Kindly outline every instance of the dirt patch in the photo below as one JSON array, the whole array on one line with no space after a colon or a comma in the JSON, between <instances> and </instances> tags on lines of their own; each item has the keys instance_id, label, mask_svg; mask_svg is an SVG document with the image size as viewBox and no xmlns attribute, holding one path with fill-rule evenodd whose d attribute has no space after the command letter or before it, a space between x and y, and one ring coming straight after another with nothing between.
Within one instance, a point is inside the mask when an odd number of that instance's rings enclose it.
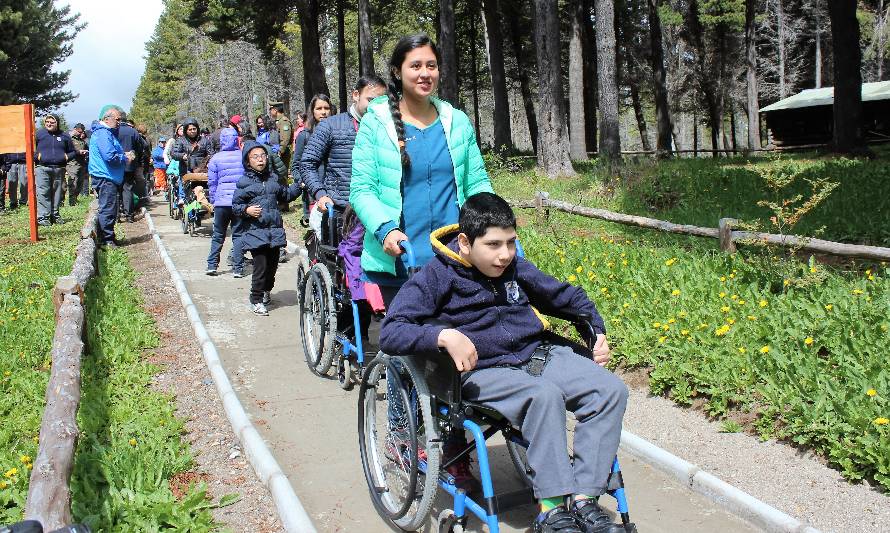
<instances>
[{"instance_id":1,"label":"dirt patch","mask_svg":"<svg viewBox=\"0 0 890 533\"><path fill-rule=\"evenodd\" d=\"M187 494L191 486L201 483L206 483L211 479L208 474L191 471L187 471L174 475L168 482L170 488L177 500L182 500ZM213 498L213 495L208 492L208 498Z\"/></svg>"},{"instance_id":2,"label":"dirt patch","mask_svg":"<svg viewBox=\"0 0 890 533\"><path fill-rule=\"evenodd\" d=\"M158 390L174 394L178 416L186 420L184 437L190 444L195 457L195 469L175 476L169 480L171 489L178 498L187 491L189 483L204 482L215 499L231 493L238 493L240 498L236 503L213 511L214 518L231 532L270 533L283 531L271 496L256 476L242 452L240 444L227 420L190 324L182 308L175 288L151 238L145 220L125 225L127 236L125 250L132 266L137 272L136 286L140 288L145 308L155 320L160 331L161 345L146 355L147 360L161 368L152 385Z\"/></svg>"}]
</instances>

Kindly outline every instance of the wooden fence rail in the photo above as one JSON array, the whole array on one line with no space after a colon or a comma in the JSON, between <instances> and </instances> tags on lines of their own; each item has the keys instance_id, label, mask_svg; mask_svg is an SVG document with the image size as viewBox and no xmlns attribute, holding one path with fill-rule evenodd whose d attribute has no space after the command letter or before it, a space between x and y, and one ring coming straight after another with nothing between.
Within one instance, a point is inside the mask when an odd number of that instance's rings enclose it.
<instances>
[{"instance_id":1,"label":"wooden fence rail","mask_svg":"<svg viewBox=\"0 0 890 533\"><path fill-rule=\"evenodd\" d=\"M890 261L890 248L841 243L806 237L734 230L737 220L725 218L719 221L718 228L711 228L678 224L651 218L626 214L600 209L576 205L557 200L551 200L546 192L538 192L533 201L513 202L514 206L520 208L532 208L545 213L548 208L572 214L671 233L719 239L721 249L734 253L736 244L759 244L777 246L815 253L880 261Z\"/></svg>"},{"instance_id":2,"label":"wooden fence rail","mask_svg":"<svg viewBox=\"0 0 890 533\"><path fill-rule=\"evenodd\" d=\"M81 394L81 361L85 346L84 341L85 322L84 289L88 281L97 273L96 254L96 236L97 203L93 201L81 232L81 240L76 249L76 255L70 276L58 277L52 296L56 311L56 326L51 353L52 365L46 396L46 406L41 423L38 452L33 463L25 512L26 519L40 521L46 531L58 529L71 523L71 497L69 484L74 462L74 455L79 433L76 420Z\"/></svg>"}]
</instances>

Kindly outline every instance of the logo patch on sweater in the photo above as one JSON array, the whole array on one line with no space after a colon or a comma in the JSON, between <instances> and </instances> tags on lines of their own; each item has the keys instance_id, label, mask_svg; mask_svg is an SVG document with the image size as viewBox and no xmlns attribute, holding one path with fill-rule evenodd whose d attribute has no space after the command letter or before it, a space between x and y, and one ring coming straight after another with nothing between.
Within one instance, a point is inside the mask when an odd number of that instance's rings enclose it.
<instances>
[{"instance_id":1,"label":"logo patch on sweater","mask_svg":"<svg viewBox=\"0 0 890 533\"><path fill-rule=\"evenodd\" d=\"M517 304L520 298L519 284L515 281L510 281L505 283L505 289L507 301L511 304Z\"/></svg>"}]
</instances>

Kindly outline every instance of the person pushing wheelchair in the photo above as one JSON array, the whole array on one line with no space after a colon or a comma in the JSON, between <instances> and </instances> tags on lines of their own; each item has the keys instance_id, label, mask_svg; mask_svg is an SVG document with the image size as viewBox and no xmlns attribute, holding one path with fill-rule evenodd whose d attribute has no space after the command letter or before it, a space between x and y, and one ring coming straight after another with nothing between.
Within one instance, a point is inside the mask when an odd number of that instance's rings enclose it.
<instances>
[{"instance_id":1,"label":"person pushing wheelchair","mask_svg":"<svg viewBox=\"0 0 890 533\"><path fill-rule=\"evenodd\" d=\"M460 210L459 224L439 229L430 236L437 256L402 286L390 307L381 329L381 351L393 355L432 355L441 350L447 351L462 374L462 397L496 410L518 428L529 443L527 455L535 497L539 500L540 512L532 525L535 532L619 533L624 530L601 509L596 499L606 492L608 477L618 448L628 392L622 380L604 368L610 357L604 322L583 289L558 280L540 271L530 261L516 256L516 218L508 204L496 194L484 192L469 197ZM590 315L596 336L592 361L569 344L545 342L546 323L537 312L559 314L567 311ZM575 414L574 462L568 455L564 416L567 409Z\"/></svg>"}]
</instances>

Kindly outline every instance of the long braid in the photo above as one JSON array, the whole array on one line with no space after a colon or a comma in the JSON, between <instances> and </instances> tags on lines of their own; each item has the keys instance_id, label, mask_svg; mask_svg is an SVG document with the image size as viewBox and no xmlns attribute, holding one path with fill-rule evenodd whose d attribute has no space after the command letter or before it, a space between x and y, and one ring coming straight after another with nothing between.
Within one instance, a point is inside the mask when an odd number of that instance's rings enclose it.
<instances>
[{"instance_id":1,"label":"long braid","mask_svg":"<svg viewBox=\"0 0 890 533\"><path fill-rule=\"evenodd\" d=\"M411 162L405 146L405 127L399 105L400 98L401 80L399 80L392 74L390 83L388 85L388 96L391 113L397 135L399 151L400 151L402 167L406 169L410 168Z\"/></svg>"}]
</instances>

